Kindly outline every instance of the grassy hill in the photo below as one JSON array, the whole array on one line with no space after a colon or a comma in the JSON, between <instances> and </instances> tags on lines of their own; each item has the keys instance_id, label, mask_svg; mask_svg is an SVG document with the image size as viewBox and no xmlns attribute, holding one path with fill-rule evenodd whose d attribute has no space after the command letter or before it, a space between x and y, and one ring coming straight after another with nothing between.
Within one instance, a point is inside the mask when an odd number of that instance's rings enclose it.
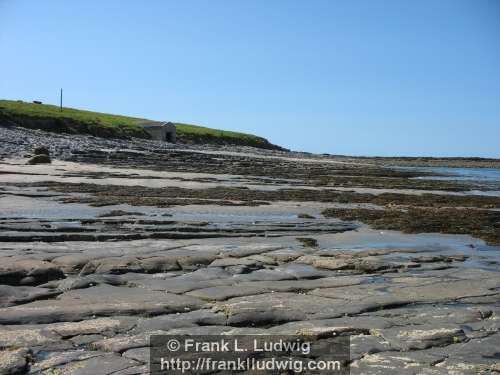
<instances>
[{"instance_id":1,"label":"grassy hill","mask_svg":"<svg viewBox=\"0 0 500 375\"><path fill-rule=\"evenodd\" d=\"M250 134L223 130L215 129L196 125L180 123L174 123L176 127L177 138L183 143L200 144L206 143L211 144L224 144L243 145L267 149L283 150L283 148L270 143L267 139Z\"/></svg>"},{"instance_id":2,"label":"grassy hill","mask_svg":"<svg viewBox=\"0 0 500 375\"><path fill-rule=\"evenodd\" d=\"M95 112L64 107L61 112L58 106L42 104L37 104L20 101L0 100L0 125L13 125L55 132L65 132L81 134L90 134L96 136L125 138L130 137L149 138L149 134L145 132L140 124L148 120L139 118ZM244 145L269 149L280 149L280 147L272 144L265 139L254 135L236 132L214 129L195 125L176 123L178 141L184 143L192 143L229 144Z\"/></svg>"}]
</instances>

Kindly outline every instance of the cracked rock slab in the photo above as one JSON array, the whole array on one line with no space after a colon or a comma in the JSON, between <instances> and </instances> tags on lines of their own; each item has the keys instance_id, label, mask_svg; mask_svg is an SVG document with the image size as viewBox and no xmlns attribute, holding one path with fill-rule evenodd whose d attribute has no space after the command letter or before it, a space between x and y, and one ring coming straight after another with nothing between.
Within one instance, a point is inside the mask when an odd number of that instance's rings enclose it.
<instances>
[{"instance_id":1,"label":"cracked rock slab","mask_svg":"<svg viewBox=\"0 0 500 375\"><path fill-rule=\"evenodd\" d=\"M227 317L228 324L233 325L242 325L246 324L251 326L271 323L275 324L288 321L317 319L337 317L343 315L343 312L339 305L330 299L321 297L302 294L288 293L265 293L259 295L233 298L223 303L217 303L214 308L217 311L223 312Z\"/></svg>"},{"instance_id":2,"label":"cracked rock slab","mask_svg":"<svg viewBox=\"0 0 500 375\"><path fill-rule=\"evenodd\" d=\"M136 288L124 288L107 285L101 285L92 288L77 290L72 290L62 295L59 299L51 301L38 301L23 305L0 309L0 324L54 323L52 322L76 321L97 316L135 315L147 314L154 315L189 311L201 308L204 303L193 297L152 291Z\"/></svg>"}]
</instances>

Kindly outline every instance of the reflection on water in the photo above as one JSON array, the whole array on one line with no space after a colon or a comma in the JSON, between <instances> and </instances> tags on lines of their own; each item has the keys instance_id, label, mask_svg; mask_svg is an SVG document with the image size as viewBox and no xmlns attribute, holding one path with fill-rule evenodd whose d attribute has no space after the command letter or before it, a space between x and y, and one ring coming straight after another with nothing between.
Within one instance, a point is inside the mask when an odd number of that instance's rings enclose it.
<instances>
[{"instance_id":1,"label":"reflection on water","mask_svg":"<svg viewBox=\"0 0 500 375\"><path fill-rule=\"evenodd\" d=\"M500 182L500 169L496 168L462 168L440 167L400 167L399 169L413 170L440 174L443 176L428 176L416 177L420 179L445 180L462 180L477 181Z\"/></svg>"},{"instance_id":2,"label":"reflection on water","mask_svg":"<svg viewBox=\"0 0 500 375\"><path fill-rule=\"evenodd\" d=\"M484 241L467 235L458 235L434 233L408 234L396 231L385 231L375 230L363 225L358 229L353 231L321 236L317 236L320 247L324 249L353 250L359 251L373 249L415 249L433 252L444 255L463 254L470 257L463 265L490 269L489 265L493 262L497 264L500 263L500 247L486 245ZM498 270L494 266L492 270Z\"/></svg>"},{"instance_id":3,"label":"reflection on water","mask_svg":"<svg viewBox=\"0 0 500 375\"><path fill-rule=\"evenodd\" d=\"M432 172L440 175L432 176L427 176L413 177L416 179L420 179L450 181L461 181L465 183L470 183L470 189L464 193L468 194L494 196L500 196L500 169L496 168L463 168L441 167L393 167L393 169L400 170L407 170L423 172Z\"/></svg>"},{"instance_id":4,"label":"reflection on water","mask_svg":"<svg viewBox=\"0 0 500 375\"><path fill-rule=\"evenodd\" d=\"M410 234L389 230L377 230L371 229L367 226L363 226L357 230L335 234L320 240L324 248L331 248L353 250L380 249L403 249L419 247L424 247L429 250L446 251L451 249L467 253L474 249L474 251L480 251L493 250L500 251L500 247L494 247L485 245L484 241L465 235L457 235L434 233Z\"/></svg>"}]
</instances>

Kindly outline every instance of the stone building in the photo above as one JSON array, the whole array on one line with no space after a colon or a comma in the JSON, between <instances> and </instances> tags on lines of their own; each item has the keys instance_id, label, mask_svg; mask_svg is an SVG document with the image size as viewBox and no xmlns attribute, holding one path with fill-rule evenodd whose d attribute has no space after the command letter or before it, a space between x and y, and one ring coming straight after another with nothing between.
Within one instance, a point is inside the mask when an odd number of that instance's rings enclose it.
<instances>
[{"instance_id":1,"label":"stone building","mask_svg":"<svg viewBox=\"0 0 500 375\"><path fill-rule=\"evenodd\" d=\"M159 140L171 143L176 143L176 130L175 125L171 122L150 121L145 123L141 124L146 131L150 134L152 139Z\"/></svg>"}]
</instances>

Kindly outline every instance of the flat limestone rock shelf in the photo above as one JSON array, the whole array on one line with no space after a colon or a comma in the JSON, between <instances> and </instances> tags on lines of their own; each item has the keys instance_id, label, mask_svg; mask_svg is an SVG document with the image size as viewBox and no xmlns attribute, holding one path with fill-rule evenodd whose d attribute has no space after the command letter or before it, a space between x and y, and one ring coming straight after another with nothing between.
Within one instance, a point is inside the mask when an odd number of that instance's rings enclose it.
<instances>
[{"instance_id":1,"label":"flat limestone rock shelf","mask_svg":"<svg viewBox=\"0 0 500 375\"><path fill-rule=\"evenodd\" d=\"M0 374L147 374L151 334L204 335L300 335L326 346L333 336L350 336L350 374L491 374L500 373L500 248L494 244L499 223L494 218L500 207L498 197L470 193L470 189L484 194L496 188L490 182L441 180L431 173L387 168L380 160L331 157L246 148L170 145L141 140L94 139L88 136L66 136L0 126L0 301ZM34 147L46 145L53 162L49 165L25 165ZM405 218L417 208L430 221L412 226L412 235L396 231L410 225ZM460 213L450 219L448 212Z\"/></svg>"}]
</instances>

